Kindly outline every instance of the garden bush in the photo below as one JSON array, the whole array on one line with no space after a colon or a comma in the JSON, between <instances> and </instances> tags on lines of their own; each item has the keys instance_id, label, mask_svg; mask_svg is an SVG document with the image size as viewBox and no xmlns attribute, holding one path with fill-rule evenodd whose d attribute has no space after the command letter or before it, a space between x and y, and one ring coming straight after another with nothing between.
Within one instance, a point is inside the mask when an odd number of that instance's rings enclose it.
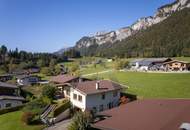
<instances>
[{"instance_id":1,"label":"garden bush","mask_svg":"<svg viewBox=\"0 0 190 130\"><path fill-rule=\"evenodd\" d=\"M31 112L24 112L21 117L21 121L28 125L31 124L35 116L35 114Z\"/></svg>"},{"instance_id":2,"label":"garden bush","mask_svg":"<svg viewBox=\"0 0 190 130\"><path fill-rule=\"evenodd\" d=\"M46 106L47 105L49 104L45 103L41 98L39 99L35 99L30 102L27 103L23 110L23 111L28 112L28 111L31 112L38 114L42 114L41 113Z\"/></svg>"},{"instance_id":3,"label":"garden bush","mask_svg":"<svg viewBox=\"0 0 190 130\"><path fill-rule=\"evenodd\" d=\"M53 99L55 95L56 90L55 87L54 87L50 85L45 85L42 90L42 96L47 97L51 99Z\"/></svg>"}]
</instances>

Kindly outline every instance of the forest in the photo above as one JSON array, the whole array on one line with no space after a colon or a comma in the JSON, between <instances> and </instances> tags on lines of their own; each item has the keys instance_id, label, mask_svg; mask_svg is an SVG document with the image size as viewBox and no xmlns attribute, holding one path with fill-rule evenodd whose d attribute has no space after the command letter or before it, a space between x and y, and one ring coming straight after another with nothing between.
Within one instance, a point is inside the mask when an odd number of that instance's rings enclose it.
<instances>
[{"instance_id":1,"label":"forest","mask_svg":"<svg viewBox=\"0 0 190 130\"><path fill-rule=\"evenodd\" d=\"M97 44L93 44L93 45L87 48L84 48L80 49L81 55L90 56L112 57L114 56L130 58L131 57L167 57L186 56L190 56L190 21L190 9L184 9L182 10L174 13L168 18L162 22L159 23L137 33L121 41L117 41L116 43L106 43L99 46Z\"/></svg>"},{"instance_id":2,"label":"forest","mask_svg":"<svg viewBox=\"0 0 190 130\"><path fill-rule=\"evenodd\" d=\"M55 63L61 62L67 60L67 57L63 56L59 56L49 53L33 53L20 50L19 52L18 48L17 48L13 50L8 50L8 48L4 45L3 44L0 48L0 74L11 73L12 73L15 71L27 69L34 67L42 68L43 67L53 67L57 64Z\"/></svg>"}]
</instances>

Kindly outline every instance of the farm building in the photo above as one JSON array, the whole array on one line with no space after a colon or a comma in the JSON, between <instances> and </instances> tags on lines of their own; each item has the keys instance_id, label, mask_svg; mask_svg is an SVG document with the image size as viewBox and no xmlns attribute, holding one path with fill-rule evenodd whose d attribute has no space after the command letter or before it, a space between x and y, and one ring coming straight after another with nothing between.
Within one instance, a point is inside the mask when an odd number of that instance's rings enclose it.
<instances>
[{"instance_id":1,"label":"farm building","mask_svg":"<svg viewBox=\"0 0 190 130\"><path fill-rule=\"evenodd\" d=\"M185 71L186 69L186 71L189 70L190 70L190 63L183 61L182 61L175 60L171 61L163 63L164 68L168 71Z\"/></svg>"},{"instance_id":2,"label":"farm building","mask_svg":"<svg viewBox=\"0 0 190 130\"><path fill-rule=\"evenodd\" d=\"M164 65L162 64L166 62L173 61L169 58L148 58L146 59L137 59L133 61L130 63L131 67L131 69L139 70L141 71L156 70L161 70L159 69L163 70L164 69L162 65Z\"/></svg>"}]
</instances>

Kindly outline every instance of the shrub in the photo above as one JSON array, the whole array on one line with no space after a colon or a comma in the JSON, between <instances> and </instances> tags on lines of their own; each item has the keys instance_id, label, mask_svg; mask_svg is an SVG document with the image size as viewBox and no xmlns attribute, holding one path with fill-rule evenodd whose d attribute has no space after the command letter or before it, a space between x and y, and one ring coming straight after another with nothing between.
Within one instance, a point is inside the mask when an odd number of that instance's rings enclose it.
<instances>
[{"instance_id":1,"label":"shrub","mask_svg":"<svg viewBox=\"0 0 190 130\"><path fill-rule=\"evenodd\" d=\"M114 66L116 70L124 69L124 68L128 67L129 63L127 60L118 60L117 62L116 60L115 66Z\"/></svg>"},{"instance_id":2,"label":"shrub","mask_svg":"<svg viewBox=\"0 0 190 130\"><path fill-rule=\"evenodd\" d=\"M72 120L72 121L68 127L68 130L87 130L89 128L91 120L91 116L89 116L89 113L84 112L84 113L80 111L81 112L77 112L74 116Z\"/></svg>"},{"instance_id":3,"label":"shrub","mask_svg":"<svg viewBox=\"0 0 190 130\"><path fill-rule=\"evenodd\" d=\"M51 74L52 76L51 71L49 67L44 67L41 69L41 73L47 75L47 76L51 76Z\"/></svg>"},{"instance_id":4,"label":"shrub","mask_svg":"<svg viewBox=\"0 0 190 130\"><path fill-rule=\"evenodd\" d=\"M55 117L62 113L63 112L67 109L70 108L71 104L70 106L70 101L66 100L65 99L61 105L56 107L53 113L54 118Z\"/></svg>"},{"instance_id":5,"label":"shrub","mask_svg":"<svg viewBox=\"0 0 190 130\"><path fill-rule=\"evenodd\" d=\"M27 112L28 111L38 114L39 114L44 110L42 109L46 107L45 106L48 104L46 103L40 98L41 99L35 99L28 103L26 105L23 110L23 111Z\"/></svg>"},{"instance_id":6,"label":"shrub","mask_svg":"<svg viewBox=\"0 0 190 130\"><path fill-rule=\"evenodd\" d=\"M28 125L31 124L35 116L35 114L31 112L24 112L21 117L21 121Z\"/></svg>"},{"instance_id":7,"label":"shrub","mask_svg":"<svg viewBox=\"0 0 190 130\"><path fill-rule=\"evenodd\" d=\"M46 96L44 97L42 97L43 102L47 104L51 104L52 103L52 99L51 99Z\"/></svg>"},{"instance_id":8,"label":"shrub","mask_svg":"<svg viewBox=\"0 0 190 130\"><path fill-rule=\"evenodd\" d=\"M55 87L54 87L50 85L45 85L42 90L42 96L47 97L51 99L53 99L55 95L56 90Z\"/></svg>"}]
</instances>

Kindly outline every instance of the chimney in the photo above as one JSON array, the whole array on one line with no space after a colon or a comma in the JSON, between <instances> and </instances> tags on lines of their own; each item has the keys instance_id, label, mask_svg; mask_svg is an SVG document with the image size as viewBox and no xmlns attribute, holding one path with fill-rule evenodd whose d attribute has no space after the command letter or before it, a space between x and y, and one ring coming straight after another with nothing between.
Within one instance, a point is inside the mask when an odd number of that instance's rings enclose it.
<instances>
[{"instance_id":1,"label":"chimney","mask_svg":"<svg viewBox=\"0 0 190 130\"><path fill-rule=\"evenodd\" d=\"M81 83L83 81L81 77L79 77L79 83Z\"/></svg>"},{"instance_id":2,"label":"chimney","mask_svg":"<svg viewBox=\"0 0 190 130\"><path fill-rule=\"evenodd\" d=\"M96 84L96 90L100 89L99 88L99 81L97 81Z\"/></svg>"}]
</instances>

